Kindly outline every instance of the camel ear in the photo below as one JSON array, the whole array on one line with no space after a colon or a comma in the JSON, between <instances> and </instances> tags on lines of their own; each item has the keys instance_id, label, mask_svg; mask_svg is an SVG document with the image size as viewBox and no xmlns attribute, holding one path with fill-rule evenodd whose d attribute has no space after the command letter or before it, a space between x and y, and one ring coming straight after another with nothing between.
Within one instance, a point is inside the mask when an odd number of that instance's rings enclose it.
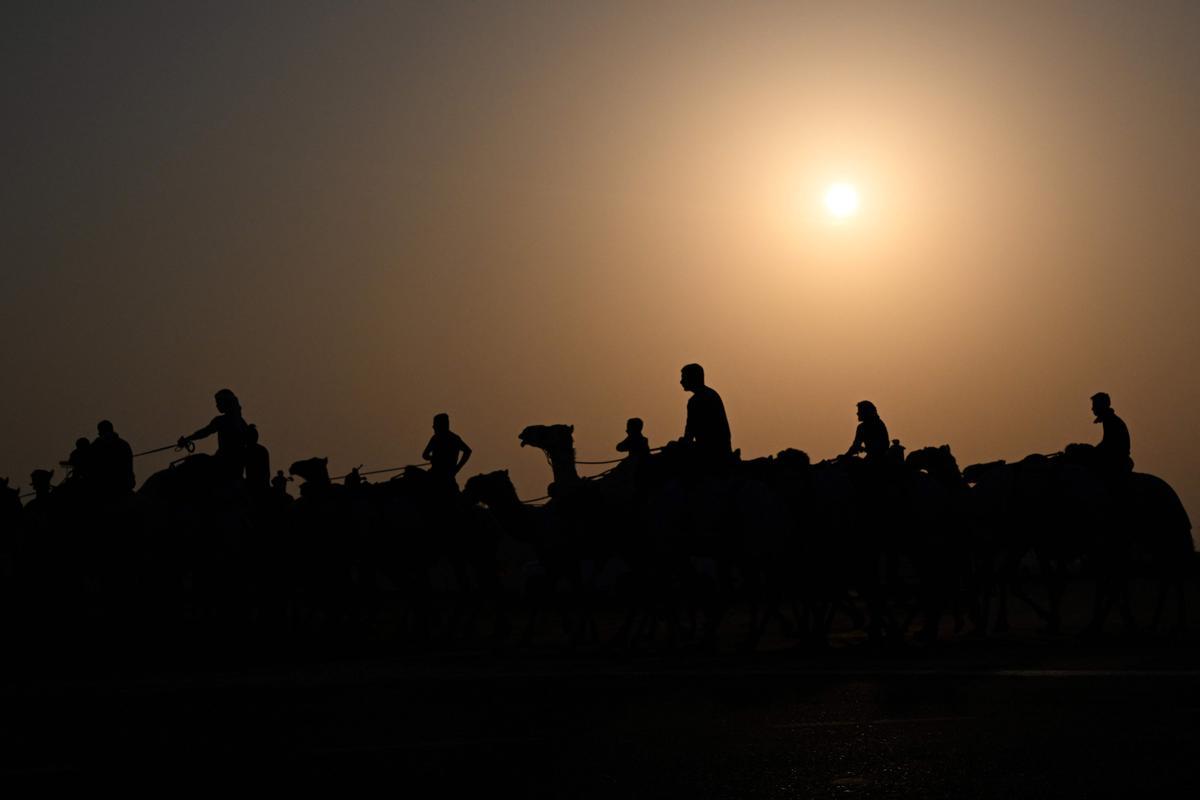
<instances>
[{"instance_id":1,"label":"camel ear","mask_svg":"<svg viewBox=\"0 0 1200 800\"><path fill-rule=\"evenodd\" d=\"M322 464L327 465L328 461L328 457L324 457L320 459L320 460Z\"/></svg>"},{"instance_id":2,"label":"camel ear","mask_svg":"<svg viewBox=\"0 0 1200 800\"><path fill-rule=\"evenodd\" d=\"M573 433L574 429L574 425L569 425L568 427L569 431Z\"/></svg>"},{"instance_id":3,"label":"camel ear","mask_svg":"<svg viewBox=\"0 0 1200 800\"><path fill-rule=\"evenodd\" d=\"M509 474L509 470L505 469L500 471L502 472L501 473L507 477Z\"/></svg>"},{"instance_id":4,"label":"camel ear","mask_svg":"<svg viewBox=\"0 0 1200 800\"><path fill-rule=\"evenodd\" d=\"M947 444L943 444L939 449L940 451L945 452L949 452L951 447Z\"/></svg>"}]
</instances>

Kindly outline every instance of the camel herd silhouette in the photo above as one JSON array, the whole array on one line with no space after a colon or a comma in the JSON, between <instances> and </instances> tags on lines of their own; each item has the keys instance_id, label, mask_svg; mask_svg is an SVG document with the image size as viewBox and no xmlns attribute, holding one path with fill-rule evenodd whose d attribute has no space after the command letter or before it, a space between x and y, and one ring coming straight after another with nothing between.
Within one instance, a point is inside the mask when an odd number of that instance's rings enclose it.
<instances>
[{"instance_id":1,"label":"camel herd silhouette","mask_svg":"<svg viewBox=\"0 0 1200 800\"><path fill-rule=\"evenodd\" d=\"M1127 431L1103 393L1093 397L1093 409L1106 434L1100 445L1073 444L1054 454L959 467L948 444L905 452L868 401L859 404L859 426L848 453L816 463L796 448L745 461L732 449L724 407L696 364L686 366L680 383L691 395L684 437L652 451L636 418L617 449L627 455L598 476L580 477L571 424L531 425L519 433L519 442L544 452L553 476L545 502L522 501L505 469L469 477L460 491L456 478L472 452L440 414L422 464L373 484L357 469L339 483L322 457L297 461L270 481L269 457L228 389L217 394L219 417L174 445L189 452L133 490L132 451L105 422L95 443L82 438L64 465L70 474L56 487L48 470L34 472L35 498L23 506L16 488L0 484L0 624L32 645L99 627L141 642L182 626L217 638L234 628L292 638L322 634L385 637L409 645L477 635L499 642L548 635L566 645L638 646L654 641L715 647L732 625L742 647L753 648L772 624L805 645L824 646L840 618L873 642L932 641L942 635L981 635L1008 629L1010 600L1019 598L1055 632L1063 627L1062 599L1067 582L1083 575L1094 594L1085 633L1099 635L1116 608L1128 626L1138 625L1131 586L1151 587L1150 629L1183 630L1195 564L1190 519L1173 489L1161 478L1131 470ZM191 453L194 439L218 435L216 454ZM291 479L301 480L298 499L286 491Z\"/></svg>"}]
</instances>

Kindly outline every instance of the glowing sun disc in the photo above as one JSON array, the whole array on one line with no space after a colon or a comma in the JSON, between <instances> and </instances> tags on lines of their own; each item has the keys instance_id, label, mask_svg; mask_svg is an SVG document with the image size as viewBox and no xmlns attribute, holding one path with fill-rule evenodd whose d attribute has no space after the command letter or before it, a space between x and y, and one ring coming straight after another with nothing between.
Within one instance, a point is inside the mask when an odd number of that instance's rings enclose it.
<instances>
[{"instance_id":1,"label":"glowing sun disc","mask_svg":"<svg viewBox=\"0 0 1200 800\"><path fill-rule=\"evenodd\" d=\"M859 208L859 195L855 186L849 183L839 182L831 185L825 194L824 201L826 207L830 214L839 219L846 219L856 214Z\"/></svg>"}]
</instances>

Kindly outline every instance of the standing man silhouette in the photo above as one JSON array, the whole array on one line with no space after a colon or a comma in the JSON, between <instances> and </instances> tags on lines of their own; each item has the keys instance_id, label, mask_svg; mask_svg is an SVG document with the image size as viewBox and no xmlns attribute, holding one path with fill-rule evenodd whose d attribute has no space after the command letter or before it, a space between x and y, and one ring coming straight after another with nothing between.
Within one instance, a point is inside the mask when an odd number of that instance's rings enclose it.
<instances>
[{"instance_id":1,"label":"standing man silhouette","mask_svg":"<svg viewBox=\"0 0 1200 800\"><path fill-rule=\"evenodd\" d=\"M703 469L718 470L728 465L732 454L730 429L722 399L714 389L706 385L703 367L695 363L682 366L680 384L684 390L693 393L687 404L687 418L684 435L681 441L690 445Z\"/></svg>"},{"instance_id":2,"label":"standing man silhouette","mask_svg":"<svg viewBox=\"0 0 1200 800\"><path fill-rule=\"evenodd\" d=\"M1102 438L1095 450L1099 466L1107 473L1118 474L1132 471L1133 465L1131 458L1131 441L1127 426L1112 408L1110 396L1104 392L1098 392L1091 397L1092 409L1095 418L1093 423L1102 425Z\"/></svg>"},{"instance_id":3,"label":"standing man silhouette","mask_svg":"<svg viewBox=\"0 0 1200 800\"><path fill-rule=\"evenodd\" d=\"M456 494L458 490L456 476L469 460L472 450L459 436L451 431L449 417L447 413L438 413L433 419L433 427L434 433L422 453L422 458L430 463L430 473L448 488L452 486Z\"/></svg>"}]
</instances>

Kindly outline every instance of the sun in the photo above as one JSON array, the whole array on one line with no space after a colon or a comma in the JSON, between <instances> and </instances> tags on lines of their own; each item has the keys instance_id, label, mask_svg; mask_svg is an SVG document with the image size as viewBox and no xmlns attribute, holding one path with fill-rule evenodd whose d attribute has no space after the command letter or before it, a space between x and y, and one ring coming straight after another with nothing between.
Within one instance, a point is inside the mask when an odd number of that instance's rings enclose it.
<instances>
[{"instance_id":1,"label":"sun","mask_svg":"<svg viewBox=\"0 0 1200 800\"><path fill-rule=\"evenodd\" d=\"M845 220L856 215L859 209L860 202L858 190L853 184L845 182L838 182L831 185L827 190L824 197L824 203L829 213L838 220Z\"/></svg>"}]
</instances>

